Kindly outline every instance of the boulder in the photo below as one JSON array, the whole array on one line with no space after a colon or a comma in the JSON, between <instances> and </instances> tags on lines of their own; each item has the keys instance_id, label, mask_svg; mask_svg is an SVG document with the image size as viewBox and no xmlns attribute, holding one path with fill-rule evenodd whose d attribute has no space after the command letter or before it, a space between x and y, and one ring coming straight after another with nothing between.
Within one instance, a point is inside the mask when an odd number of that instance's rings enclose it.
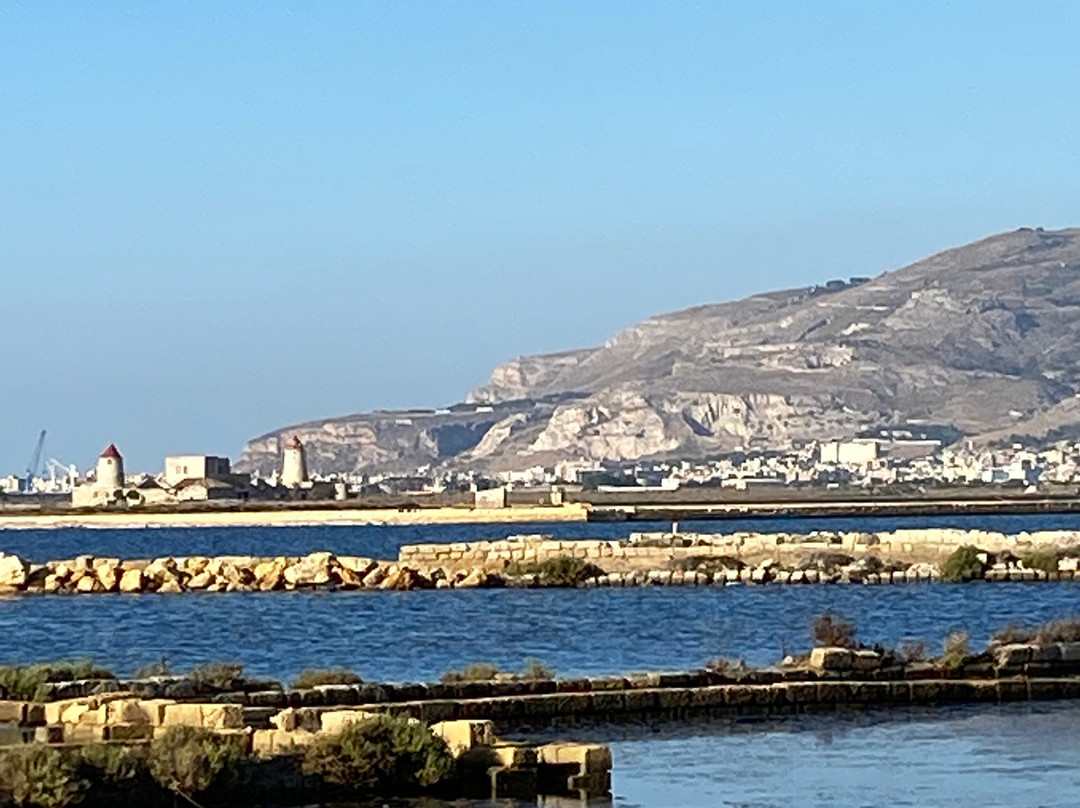
<instances>
[{"instance_id":1,"label":"boulder","mask_svg":"<svg viewBox=\"0 0 1080 808\"><path fill-rule=\"evenodd\" d=\"M194 590L200 590L205 589L211 585L215 580L213 575L207 571L203 571L194 575L187 583L188 588Z\"/></svg>"},{"instance_id":2,"label":"boulder","mask_svg":"<svg viewBox=\"0 0 1080 808\"><path fill-rule=\"evenodd\" d=\"M327 552L321 552L311 554L286 567L283 574L286 583L299 587L320 586L328 584L331 579L330 569L333 556Z\"/></svg>"},{"instance_id":3,"label":"boulder","mask_svg":"<svg viewBox=\"0 0 1080 808\"><path fill-rule=\"evenodd\" d=\"M389 569L396 568L393 564L390 568L379 565L364 577L362 583L365 588L376 588L388 574Z\"/></svg>"},{"instance_id":4,"label":"boulder","mask_svg":"<svg viewBox=\"0 0 1080 808\"><path fill-rule=\"evenodd\" d=\"M115 591L117 587L119 577L117 571L119 567L108 564L103 564L95 567L95 576L100 584L103 591L110 592Z\"/></svg>"},{"instance_id":5,"label":"boulder","mask_svg":"<svg viewBox=\"0 0 1080 808\"><path fill-rule=\"evenodd\" d=\"M119 583L119 591L127 593L134 593L142 591L144 584L144 576L142 570L138 569L129 569L122 574Z\"/></svg>"},{"instance_id":6,"label":"boulder","mask_svg":"<svg viewBox=\"0 0 1080 808\"><path fill-rule=\"evenodd\" d=\"M19 588L25 585L29 570L29 564L17 556L0 553L0 588Z\"/></svg>"},{"instance_id":7,"label":"boulder","mask_svg":"<svg viewBox=\"0 0 1080 808\"><path fill-rule=\"evenodd\" d=\"M256 579L255 586L261 591L272 591L281 588L284 582L283 570L277 566L273 566Z\"/></svg>"}]
</instances>

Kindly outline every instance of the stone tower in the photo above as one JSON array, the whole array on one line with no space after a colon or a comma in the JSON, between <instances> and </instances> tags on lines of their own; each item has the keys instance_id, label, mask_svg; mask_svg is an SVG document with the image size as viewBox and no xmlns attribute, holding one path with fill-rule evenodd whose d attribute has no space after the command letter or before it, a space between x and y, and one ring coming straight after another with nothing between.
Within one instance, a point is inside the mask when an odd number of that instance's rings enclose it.
<instances>
[{"instance_id":1,"label":"stone tower","mask_svg":"<svg viewBox=\"0 0 1080 808\"><path fill-rule=\"evenodd\" d=\"M308 476L304 446L297 437L293 436L285 445L281 477L281 484L287 487L294 488L308 482Z\"/></svg>"},{"instance_id":2,"label":"stone tower","mask_svg":"<svg viewBox=\"0 0 1080 808\"><path fill-rule=\"evenodd\" d=\"M114 444L110 444L106 450L99 457L96 468L96 488L107 491L115 491L124 487L125 477L123 466L123 459Z\"/></svg>"}]
</instances>

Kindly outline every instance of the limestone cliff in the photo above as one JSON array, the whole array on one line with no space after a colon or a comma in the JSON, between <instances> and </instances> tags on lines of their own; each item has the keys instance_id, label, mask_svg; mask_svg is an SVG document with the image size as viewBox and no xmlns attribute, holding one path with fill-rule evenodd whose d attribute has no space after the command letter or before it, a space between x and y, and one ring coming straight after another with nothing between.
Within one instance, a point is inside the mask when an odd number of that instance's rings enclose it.
<instances>
[{"instance_id":1,"label":"limestone cliff","mask_svg":"<svg viewBox=\"0 0 1080 808\"><path fill-rule=\"evenodd\" d=\"M315 470L409 468L422 464L520 468L571 458L598 460L700 455L752 444L780 447L811 438L846 437L868 428L915 420L954 426L969 436L1080 432L1080 411L1065 404L1080 386L1080 360L1074 347L1080 337L1080 230L1047 231L1022 229L938 254L905 268L870 279L834 280L815 287L762 294L740 301L703 306L654 317L621 332L601 347L514 359L495 369L489 382L450 410L359 415L280 429L248 443L241 465L272 469L281 435L296 433L310 445L311 464Z\"/></svg>"}]
</instances>

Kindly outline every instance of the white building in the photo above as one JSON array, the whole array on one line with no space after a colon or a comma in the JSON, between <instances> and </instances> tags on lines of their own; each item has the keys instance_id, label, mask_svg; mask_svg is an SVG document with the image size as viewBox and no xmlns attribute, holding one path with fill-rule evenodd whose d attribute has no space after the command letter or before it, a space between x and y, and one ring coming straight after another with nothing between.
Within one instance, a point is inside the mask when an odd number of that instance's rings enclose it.
<instances>
[{"instance_id":1,"label":"white building","mask_svg":"<svg viewBox=\"0 0 1080 808\"><path fill-rule=\"evenodd\" d=\"M229 458L222 457L199 455L178 455L165 457L164 482L168 487L173 488L186 480L201 480L229 476L231 469Z\"/></svg>"}]
</instances>

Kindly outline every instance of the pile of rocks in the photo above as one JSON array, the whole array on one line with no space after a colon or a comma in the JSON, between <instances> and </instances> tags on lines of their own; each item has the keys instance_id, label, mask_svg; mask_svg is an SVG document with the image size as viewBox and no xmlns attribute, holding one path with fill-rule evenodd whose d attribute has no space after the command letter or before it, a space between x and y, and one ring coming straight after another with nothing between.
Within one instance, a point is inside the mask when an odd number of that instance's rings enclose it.
<instances>
[{"instance_id":1,"label":"pile of rocks","mask_svg":"<svg viewBox=\"0 0 1080 808\"><path fill-rule=\"evenodd\" d=\"M360 589L405 590L443 588L463 588L497 585L502 581L482 570L462 571L455 574L426 573L406 565L356 556L337 556L328 552L318 552L306 556L265 558L248 556L192 557L125 560L87 556L33 565L16 556L0 554L0 592L59 593L83 594L120 592L124 593L237 592L313 589Z\"/></svg>"}]
</instances>

